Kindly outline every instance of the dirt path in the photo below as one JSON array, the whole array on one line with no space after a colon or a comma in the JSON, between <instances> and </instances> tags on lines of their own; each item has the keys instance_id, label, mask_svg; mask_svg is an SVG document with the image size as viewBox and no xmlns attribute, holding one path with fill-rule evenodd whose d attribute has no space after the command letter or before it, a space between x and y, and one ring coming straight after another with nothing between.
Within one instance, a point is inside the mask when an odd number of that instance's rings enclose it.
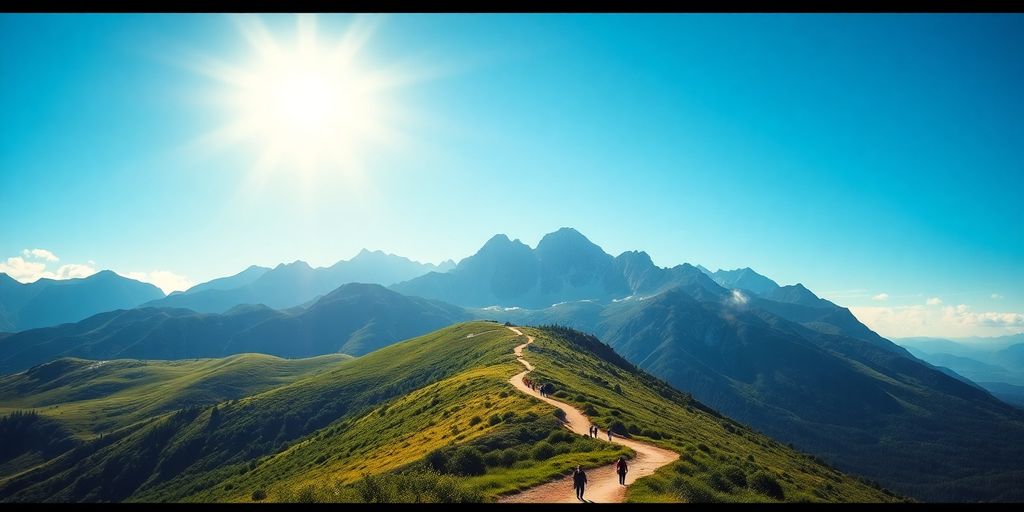
<instances>
[{"instance_id":1,"label":"dirt path","mask_svg":"<svg viewBox=\"0 0 1024 512\"><path fill-rule=\"evenodd\" d=\"M636 457L629 461L629 469L625 481L627 486L633 483L638 478L652 474L655 470L678 459L680 454L645 443L613 435L611 442L629 447L637 453ZM527 335L527 342L514 348L514 353L520 363L528 369L510 378L510 382L520 391L550 404L564 411L566 416L566 427L580 435L587 435L591 424L588 419L581 411L570 405L548 397L544 397L524 384L523 377L533 369L532 365L523 358L523 349L534 341L534 337ZM571 473L563 478L550 482L501 498L498 502L578 503L573 488ZM588 482L584 496L587 501L596 502L623 502L626 487L619 485L613 462L609 465L587 470ZM608 440L607 432L599 431L598 440ZM524 335L518 328L507 327L518 335Z\"/></svg>"}]
</instances>

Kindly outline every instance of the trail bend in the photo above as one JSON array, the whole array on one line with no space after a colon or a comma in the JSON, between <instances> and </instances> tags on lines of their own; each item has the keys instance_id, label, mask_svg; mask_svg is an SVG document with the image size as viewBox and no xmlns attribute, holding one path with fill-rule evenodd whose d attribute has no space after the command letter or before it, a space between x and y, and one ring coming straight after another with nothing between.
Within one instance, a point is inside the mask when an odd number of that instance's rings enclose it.
<instances>
[{"instance_id":1,"label":"trail bend","mask_svg":"<svg viewBox=\"0 0 1024 512\"><path fill-rule=\"evenodd\" d=\"M588 470L585 497L588 502L615 503L624 501L626 488L639 478L652 474L657 469L678 459L680 454L650 444L613 435L610 442L628 447L636 452L636 457L629 461L629 469L625 479L625 486L619 484L614 462L608 465ZM575 433L586 436L592 424L580 410L568 404L549 397L545 397L525 384L523 378L535 367L523 357L523 351L535 338L526 334L527 342L515 347L514 353L518 361L527 369L512 377L509 382L521 392L557 407L565 413L565 426ZM502 497L497 501L512 503L579 503L573 489L572 474L562 478ZM607 432L599 430L598 439L607 442ZM507 327L519 336L525 335L514 327Z\"/></svg>"}]
</instances>

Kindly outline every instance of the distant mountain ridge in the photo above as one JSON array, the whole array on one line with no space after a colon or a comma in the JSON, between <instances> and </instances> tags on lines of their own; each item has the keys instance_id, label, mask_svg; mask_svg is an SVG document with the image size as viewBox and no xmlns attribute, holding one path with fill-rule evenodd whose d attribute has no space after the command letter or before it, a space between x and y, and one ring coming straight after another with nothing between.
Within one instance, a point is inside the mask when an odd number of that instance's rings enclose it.
<instances>
[{"instance_id":1,"label":"distant mountain ridge","mask_svg":"<svg viewBox=\"0 0 1024 512\"><path fill-rule=\"evenodd\" d=\"M119 358L168 360L216 357L253 352L289 358L314 356L339 352L357 356L398 341L471 318L467 312L454 306L416 297L406 297L377 285L349 283L324 296L309 307L296 313L283 312L261 305L236 306L224 314L197 313L189 309L148 307L102 313L73 324L23 331L0 339L0 373L12 373L62 357L73 357L106 360Z\"/></svg>"},{"instance_id":2,"label":"distant mountain ridge","mask_svg":"<svg viewBox=\"0 0 1024 512\"><path fill-rule=\"evenodd\" d=\"M84 278L57 280L43 278L31 283L20 283L4 273L0 273L0 331L17 331L78 321L100 312L134 307L151 300L164 297L164 293L154 285L127 278L108 270L104 270Z\"/></svg>"},{"instance_id":3,"label":"distant mountain ridge","mask_svg":"<svg viewBox=\"0 0 1024 512\"><path fill-rule=\"evenodd\" d=\"M300 260L287 264L282 263L271 269L264 267L252 266L237 274L203 283L183 292L146 303L145 307L170 307L185 308L204 313L222 313L240 304L263 304L274 309L284 309L301 305L329 292L344 284L353 282L373 284L388 285L434 271L444 271L455 264L449 260L439 265L419 263L397 255L363 249L353 259L340 261L328 267L313 268L305 262Z\"/></svg>"}]
</instances>

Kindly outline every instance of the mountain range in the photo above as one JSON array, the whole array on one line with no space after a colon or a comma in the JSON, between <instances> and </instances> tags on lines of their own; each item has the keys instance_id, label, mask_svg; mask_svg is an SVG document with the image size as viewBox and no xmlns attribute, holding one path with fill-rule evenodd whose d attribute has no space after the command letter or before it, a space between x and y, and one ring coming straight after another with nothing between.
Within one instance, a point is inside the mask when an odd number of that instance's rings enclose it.
<instances>
[{"instance_id":1,"label":"mountain range","mask_svg":"<svg viewBox=\"0 0 1024 512\"><path fill-rule=\"evenodd\" d=\"M0 331L17 331L78 321L95 314L111 310L135 307L142 303L163 297L164 293L154 285L123 277L106 269L85 278L58 280L43 278L31 283L20 283L4 273L0 273Z\"/></svg>"},{"instance_id":2,"label":"mountain range","mask_svg":"<svg viewBox=\"0 0 1024 512\"><path fill-rule=\"evenodd\" d=\"M262 304L271 308L284 309L302 305L347 283L353 282L388 285L430 272L442 272L453 267L454 263L448 260L439 265L419 263L400 256L364 249L351 259L340 261L328 267L314 268L302 260L287 264L281 263L273 269L251 266L239 274L197 285L184 292L172 294L167 297L145 303L145 307L164 307L185 308L204 313L223 313L240 304Z\"/></svg>"},{"instance_id":3,"label":"mountain range","mask_svg":"<svg viewBox=\"0 0 1024 512\"><path fill-rule=\"evenodd\" d=\"M349 283L320 298L309 307L286 312L259 305L239 305L223 314L197 313L189 309L146 307L102 313L76 323L19 332L0 339L0 373L17 372L64 356L101 360L130 358L168 360L217 357L254 352L289 358L341 353L359 356L395 342L470 318L469 314L460 308L426 299L403 296L378 285Z\"/></svg>"},{"instance_id":4,"label":"mountain range","mask_svg":"<svg viewBox=\"0 0 1024 512\"><path fill-rule=\"evenodd\" d=\"M783 286L749 268L714 271L687 263L659 268L644 251L627 251L613 257L571 227L544 236L534 249L503 234L492 237L477 252L445 271L429 270L388 286L350 284L326 291L327 282L365 278L332 268L314 269L301 262L270 269L257 267L150 303L139 309L104 313L75 324L0 336L0 372L19 371L63 356L94 359L219 357L251 351L296 358L330 353L367 354L396 341L474 317L526 325L561 324L595 335L628 361L718 411L835 464L839 469L871 477L902 493L922 499L946 501L1012 501L1024 499L1017 482L1024 478L1024 447L1002 441L1024 437L1024 411L1007 404L959 373L929 362L868 329L845 308L821 298L800 283ZM365 252L356 258L395 261L393 256Z\"/></svg>"},{"instance_id":5,"label":"mountain range","mask_svg":"<svg viewBox=\"0 0 1024 512\"><path fill-rule=\"evenodd\" d=\"M951 370L967 378L988 390L994 395L1010 403L1024 406L1024 332L1019 334L987 338L949 339L921 337L898 339L894 341L909 350L913 355L938 367Z\"/></svg>"}]
</instances>

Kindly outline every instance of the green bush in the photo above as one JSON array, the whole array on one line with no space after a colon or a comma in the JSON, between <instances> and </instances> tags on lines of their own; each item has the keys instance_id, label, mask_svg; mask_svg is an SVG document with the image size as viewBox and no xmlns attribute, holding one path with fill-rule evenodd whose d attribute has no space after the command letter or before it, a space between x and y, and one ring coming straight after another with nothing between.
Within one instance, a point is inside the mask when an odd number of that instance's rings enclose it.
<instances>
[{"instance_id":1,"label":"green bush","mask_svg":"<svg viewBox=\"0 0 1024 512\"><path fill-rule=\"evenodd\" d=\"M546 440L551 443L570 442L574 440L575 436L571 433L565 430L560 429L552 432L547 436Z\"/></svg>"},{"instance_id":2,"label":"green bush","mask_svg":"<svg viewBox=\"0 0 1024 512\"><path fill-rule=\"evenodd\" d=\"M535 445L531 452L532 458L539 461L545 460L555 455L554 447L546 441L541 441Z\"/></svg>"},{"instance_id":3,"label":"green bush","mask_svg":"<svg viewBox=\"0 0 1024 512\"><path fill-rule=\"evenodd\" d=\"M658 440L662 439L662 434L658 431L650 429L644 429L640 430L640 435L654 439Z\"/></svg>"},{"instance_id":4,"label":"green bush","mask_svg":"<svg viewBox=\"0 0 1024 512\"><path fill-rule=\"evenodd\" d=\"M257 489L252 493L251 497L252 501L260 501L265 500L267 496L265 490L261 489Z\"/></svg>"},{"instance_id":5,"label":"green bush","mask_svg":"<svg viewBox=\"0 0 1024 512\"><path fill-rule=\"evenodd\" d=\"M725 492L729 492L733 487L732 483L719 471L713 471L705 476L705 481L708 485L710 487L718 491Z\"/></svg>"},{"instance_id":6,"label":"green bush","mask_svg":"<svg viewBox=\"0 0 1024 512\"><path fill-rule=\"evenodd\" d=\"M747 480L746 475L742 469L734 465L728 465L721 469L723 476L734 485L738 487L747 487Z\"/></svg>"},{"instance_id":7,"label":"green bush","mask_svg":"<svg viewBox=\"0 0 1024 512\"><path fill-rule=\"evenodd\" d=\"M502 465L501 459L502 451L491 451L493 452L488 452L483 455L483 460L484 464L488 467L497 467Z\"/></svg>"},{"instance_id":8,"label":"green bush","mask_svg":"<svg viewBox=\"0 0 1024 512\"><path fill-rule=\"evenodd\" d=\"M555 417L560 421L565 421L566 415L564 411L560 409L555 409L553 412L554 417Z\"/></svg>"},{"instance_id":9,"label":"green bush","mask_svg":"<svg viewBox=\"0 0 1024 512\"><path fill-rule=\"evenodd\" d=\"M500 416L496 414L492 414L488 419L488 424L492 426L499 424L502 420Z\"/></svg>"},{"instance_id":10,"label":"green bush","mask_svg":"<svg viewBox=\"0 0 1024 512\"><path fill-rule=\"evenodd\" d=\"M448 469L449 459L446 453L441 450L435 450L427 455L425 459L428 467L433 470L440 473L447 472Z\"/></svg>"},{"instance_id":11,"label":"green bush","mask_svg":"<svg viewBox=\"0 0 1024 512\"><path fill-rule=\"evenodd\" d=\"M482 474L486 472L486 467L481 452L475 448L464 446L457 449L449 462L449 468L451 473L470 476Z\"/></svg>"},{"instance_id":12,"label":"green bush","mask_svg":"<svg viewBox=\"0 0 1024 512\"><path fill-rule=\"evenodd\" d=\"M720 502L715 492L702 483L689 481L681 477L675 477L672 481L672 486L676 489L678 494L682 501L690 503L715 503Z\"/></svg>"},{"instance_id":13,"label":"green bush","mask_svg":"<svg viewBox=\"0 0 1024 512\"><path fill-rule=\"evenodd\" d=\"M752 475L749 480L749 487L758 492L767 496L780 500L784 500L784 493L782 487L775 478L766 472L759 470Z\"/></svg>"},{"instance_id":14,"label":"green bush","mask_svg":"<svg viewBox=\"0 0 1024 512\"><path fill-rule=\"evenodd\" d=\"M353 485L356 491L356 498L360 501L368 503L478 503L484 500L479 492L467 486L456 477L428 471L415 471L403 473L394 473L375 476L368 475Z\"/></svg>"},{"instance_id":15,"label":"green bush","mask_svg":"<svg viewBox=\"0 0 1024 512\"><path fill-rule=\"evenodd\" d=\"M479 424L482 420L483 419L479 416L473 416L469 421L469 425L472 426Z\"/></svg>"},{"instance_id":16,"label":"green bush","mask_svg":"<svg viewBox=\"0 0 1024 512\"><path fill-rule=\"evenodd\" d=\"M510 467L518 460L523 458L518 450L514 448L509 448L502 451L500 457L500 464L505 467Z\"/></svg>"},{"instance_id":17,"label":"green bush","mask_svg":"<svg viewBox=\"0 0 1024 512\"><path fill-rule=\"evenodd\" d=\"M589 416L593 416L598 415L598 411L597 410L593 405L588 403L583 409L583 413Z\"/></svg>"}]
</instances>

